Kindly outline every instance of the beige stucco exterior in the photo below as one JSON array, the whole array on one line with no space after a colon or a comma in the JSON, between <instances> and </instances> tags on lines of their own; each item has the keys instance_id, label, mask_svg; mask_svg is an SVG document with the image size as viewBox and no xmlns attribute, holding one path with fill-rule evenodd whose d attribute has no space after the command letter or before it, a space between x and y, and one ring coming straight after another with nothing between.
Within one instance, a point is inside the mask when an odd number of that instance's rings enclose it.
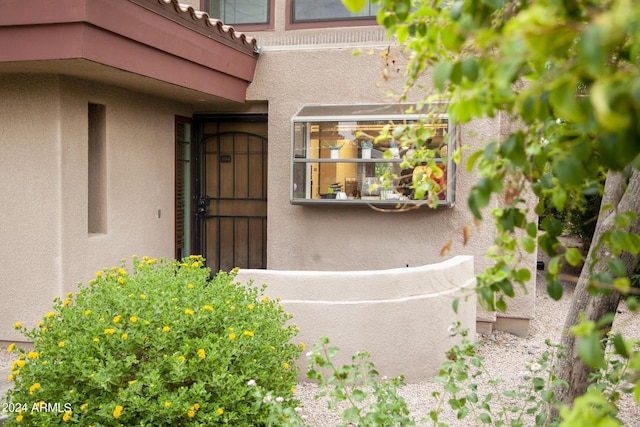
<instances>
[{"instance_id":1,"label":"beige stucco exterior","mask_svg":"<svg viewBox=\"0 0 640 427\"><path fill-rule=\"evenodd\" d=\"M474 255L476 273L482 273L491 262L483 256L493 241L495 230L489 219L476 226L466 203L469 192L476 180L476 174L465 171L465 154L456 175L456 204L453 208L423 209L400 214L381 213L365 207L339 208L316 206L295 206L290 204L291 118L304 104L361 104L393 102L398 99L388 95L390 91L400 93L404 84L403 54L396 49L394 44L385 40L382 29L375 27L357 27L336 29L330 32L321 29L313 30L281 31L285 24L276 20L275 32L251 34L264 44L254 82L249 86L248 97L250 101L267 101L265 108L269 115L269 174L268 269L331 270L361 270L394 268L435 263L457 255ZM533 281L510 302L507 313L489 313L479 308L477 315L480 331L489 332L499 317L501 329L520 334L526 334L535 308L535 285ZM514 125L508 117L476 120L460 128L460 145L477 148L506 134ZM383 76L384 56L388 50L396 61L387 80ZM535 254L521 254L524 266L535 270ZM464 246L463 226L469 226L472 232L470 241ZM449 254L441 256L441 249L450 239L452 243ZM276 1L276 16L283 16L277 9L284 6L284 1ZM427 73L423 81L429 87L431 78ZM425 92L412 94L414 101Z\"/></svg>"},{"instance_id":2,"label":"beige stucco exterior","mask_svg":"<svg viewBox=\"0 0 640 427\"><path fill-rule=\"evenodd\" d=\"M460 343L460 336L453 337L450 328L454 322L459 322L461 328L468 330L471 337L475 335L476 304L473 298L475 281L472 256L459 256L440 263L407 268L355 271L326 271L239 270L237 279L244 284L254 279L254 284L268 283L267 293L272 297L279 298L284 309L293 315L292 322L301 329L296 339L310 346L324 336L329 337L331 346L337 346L341 351L334 361L337 366L351 363L351 357L360 352L368 352L380 373L392 376L404 375L408 382L419 382L435 377L446 358L446 351L454 345ZM307 360L303 356L298 362L301 379L305 377ZM455 298L459 300L458 311L454 312L451 307Z\"/></svg>"},{"instance_id":3,"label":"beige stucco exterior","mask_svg":"<svg viewBox=\"0 0 640 427\"><path fill-rule=\"evenodd\" d=\"M173 253L174 213L174 118L175 114L190 115L191 111L176 103L112 87L54 75L0 75L0 115L3 124L0 133L0 168L3 178L0 182L2 200L0 262L3 266L0 283L4 297L0 298L1 340L25 340L11 325L18 321L32 327L51 308L53 298L75 290L76 282L86 282L99 269L117 264L120 258L136 254L170 258ZM106 108L107 158L107 228L104 234L88 234L87 103L103 104Z\"/></svg>"}]
</instances>

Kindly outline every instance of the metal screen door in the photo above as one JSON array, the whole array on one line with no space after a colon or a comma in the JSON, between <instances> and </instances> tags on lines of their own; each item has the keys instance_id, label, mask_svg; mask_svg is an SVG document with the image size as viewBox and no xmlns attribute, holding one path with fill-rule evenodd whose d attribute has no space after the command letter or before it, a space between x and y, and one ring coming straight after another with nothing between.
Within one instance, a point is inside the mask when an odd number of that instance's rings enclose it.
<instances>
[{"instance_id":1,"label":"metal screen door","mask_svg":"<svg viewBox=\"0 0 640 427\"><path fill-rule=\"evenodd\" d=\"M203 136L201 145L202 153L201 168L202 178L201 191L202 195L198 200L197 214L201 227L201 243L207 265L214 273L220 270L228 271L235 267L246 268L266 268L267 208L267 138L251 132L233 131Z\"/></svg>"}]
</instances>

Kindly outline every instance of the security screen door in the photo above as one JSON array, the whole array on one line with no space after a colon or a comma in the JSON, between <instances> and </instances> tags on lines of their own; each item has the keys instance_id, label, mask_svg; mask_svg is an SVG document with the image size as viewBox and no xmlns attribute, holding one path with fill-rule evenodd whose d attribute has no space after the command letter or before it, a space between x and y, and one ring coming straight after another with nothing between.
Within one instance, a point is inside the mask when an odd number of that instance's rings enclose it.
<instances>
[{"instance_id":1,"label":"security screen door","mask_svg":"<svg viewBox=\"0 0 640 427\"><path fill-rule=\"evenodd\" d=\"M262 122L218 123L205 124L201 147L201 195L197 202L196 210L201 236L201 248L207 264L214 273L220 270L228 271L235 267L246 268L266 268L267 208L267 122ZM205 133L213 129L216 133Z\"/></svg>"}]
</instances>

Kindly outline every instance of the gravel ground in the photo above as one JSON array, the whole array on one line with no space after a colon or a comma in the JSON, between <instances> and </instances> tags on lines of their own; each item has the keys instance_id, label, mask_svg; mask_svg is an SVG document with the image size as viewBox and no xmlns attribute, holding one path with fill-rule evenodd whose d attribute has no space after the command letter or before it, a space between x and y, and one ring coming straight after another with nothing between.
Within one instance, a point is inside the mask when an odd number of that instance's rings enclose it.
<instances>
[{"instance_id":1,"label":"gravel ground","mask_svg":"<svg viewBox=\"0 0 640 427\"><path fill-rule=\"evenodd\" d=\"M552 343L560 343L562 328L576 283L565 282L564 295L561 301L554 301L547 295L544 272L538 271L537 279L535 320L531 321L528 338L522 338L499 331L488 337L478 336L483 345L480 350L485 359L485 365L493 378L503 380L500 390L516 390L519 384L523 384L522 372L548 348L545 342L548 338ZM307 422L314 427L320 427L340 425L340 418L334 413L328 412L325 399L314 400L314 396L318 390L314 384L307 383L299 385L297 393L305 408L304 412L307 416ZM430 411L436 407L436 400L432 396L432 392L439 389L434 380L405 386L400 393L407 403L413 418L417 421L428 417ZM620 330L629 337L640 339L640 313L630 313L622 303L614 325L614 330ZM626 395L619 405L621 410L619 417L626 426L640 426L640 406ZM455 414L450 410L439 415L439 419L451 426L459 426L464 427L476 424L470 416L461 421L456 419ZM479 395L491 390L486 384L480 384ZM528 419L524 425L535 425L534 420ZM429 421L419 425L434 425ZM491 408L498 407L495 402Z\"/></svg>"},{"instance_id":2,"label":"gravel ground","mask_svg":"<svg viewBox=\"0 0 640 427\"><path fill-rule=\"evenodd\" d=\"M490 336L477 336L483 344L480 351L485 357L485 365L493 378L504 380L502 390L515 390L522 382L521 373L547 349L545 342L548 339L555 343L559 342L562 327L575 285L569 282L565 283L564 296L561 301L555 302L546 294L544 273L539 271L538 275L536 295L536 315L530 326L530 333L526 339L498 331ZM296 394L303 404L308 424L314 427L336 426L340 424L339 416L327 409L326 400L313 398L318 391L314 384L303 383L298 385ZM401 394L405 399L414 419L418 421L428 416L436 402L431 393L439 388L433 381L419 383L408 385L401 390ZM622 330L629 337L640 339L640 314L630 312L622 304L613 329ZM626 426L640 426L640 406L631 399L626 396L620 404L621 412L619 416ZM453 412L446 412L440 415L440 420L452 426L468 426L475 423L468 417L462 421L457 421ZM3 349L0 352L0 371L8 369L15 358ZM526 425L535 425L530 419ZM422 425L432 425L426 422Z\"/></svg>"}]
</instances>

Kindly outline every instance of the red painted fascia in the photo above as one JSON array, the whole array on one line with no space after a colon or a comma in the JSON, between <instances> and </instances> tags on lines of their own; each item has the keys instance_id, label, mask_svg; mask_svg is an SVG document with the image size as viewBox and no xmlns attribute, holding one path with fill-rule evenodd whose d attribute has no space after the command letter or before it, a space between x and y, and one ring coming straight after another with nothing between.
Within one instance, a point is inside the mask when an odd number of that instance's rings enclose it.
<instances>
[{"instance_id":1,"label":"red painted fascia","mask_svg":"<svg viewBox=\"0 0 640 427\"><path fill-rule=\"evenodd\" d=\"M85 59L176 85L241 102L245 100L246 88L253 79L257 60L257 55L251 46L245 46L244 42L231 39L223 43L171 20L156 11L142 7L128 0L58 0L54 2L43 2L35 0L10 0L0 4L0 62L31 61L59 59Z\"/></svg>"}]
</instances>

